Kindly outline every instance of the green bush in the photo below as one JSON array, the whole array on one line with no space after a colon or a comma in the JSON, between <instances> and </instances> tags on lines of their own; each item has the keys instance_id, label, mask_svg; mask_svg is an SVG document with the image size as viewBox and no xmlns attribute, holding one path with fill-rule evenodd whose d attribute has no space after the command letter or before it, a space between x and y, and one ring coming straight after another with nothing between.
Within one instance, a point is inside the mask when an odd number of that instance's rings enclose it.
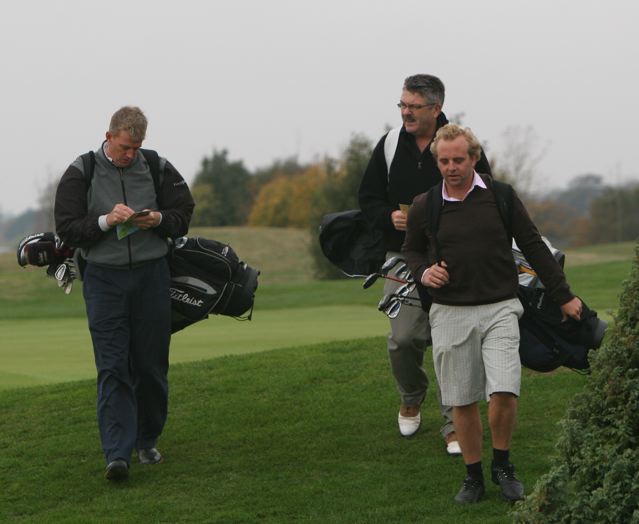
<instances>
[{"instance_id":1,"label":"green bush","mask_svg":"<svg viewBox=\"0 0 639 524\"><path fill-rule=\"evenodd\" d=\"M603 346L591 356L592 373L583 392L574 398L561 425L560 436L557 445L558 457L555 466L537 482L533 492L524 502L518 504L513 514L516 522L538 523L614 523L639 522L639 261L639 244L635 249L635 259L629 280L625 282L615 323Z\"/></svg>"}]
</instances>

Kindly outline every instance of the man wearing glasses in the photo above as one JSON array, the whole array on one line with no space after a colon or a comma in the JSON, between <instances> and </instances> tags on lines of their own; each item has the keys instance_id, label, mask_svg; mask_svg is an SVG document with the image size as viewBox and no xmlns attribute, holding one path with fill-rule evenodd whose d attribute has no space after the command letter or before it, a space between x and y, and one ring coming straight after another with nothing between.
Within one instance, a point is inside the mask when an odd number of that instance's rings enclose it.
<instances>
[{"instance_id":1,"label":"man wearing glasses","mask_svg":"<svg viewBox=\"0 0 639 524\"><path fill-rule=\"evenodd\" d=\"M404 124L383 136L375 147L359 188L359 204L369 223L383 232L387 251L386 258L398 256L405 237L407 210L414 198L440 182L442 178L436 162L428 148L438 129L449 122L442 111L446 89L440 79L432 75L418 74L405 79L398 107ZM401 436L409 437L415 434L421 426L421 406L427 391L428 379L423 367L424 350L431 342L428 316L420 307L411 307L404 304L396 317L390 320L391 330L387 344L391 368L400 397L398 423ZM452 409L441 404L438 386L437 395L441 413L445 420L441 433L447 445L447 452L452 455L461 454L452 422ZM483 150L476 168L479 173L492 174ZM385 279L384 295L394 294L401 283ZM418 304L417 290L413 290L412 295Z\"/></svg>"}]
</instances>

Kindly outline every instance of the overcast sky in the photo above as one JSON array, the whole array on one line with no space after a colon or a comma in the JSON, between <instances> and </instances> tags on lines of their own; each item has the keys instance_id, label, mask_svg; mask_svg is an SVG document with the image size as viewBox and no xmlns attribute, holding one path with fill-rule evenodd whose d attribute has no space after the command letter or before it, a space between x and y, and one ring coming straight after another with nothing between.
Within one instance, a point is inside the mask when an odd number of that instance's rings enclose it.
<instances>
[{"instance_id":1,"label":"overcast sky","mask_svg":"<svg viewBox=\"0 0 639 524\"><path fill-rule=\"evenodd\" d=\"M377 141L386 127L400 122L397 104L404 77L416 73L434 73L446 83L446 114L464 113L464 123L473 129L492 156L504 147L503 131L512 126L531 127L538 137L532 149L545 152L538 166L539 185L563 187L574 175L600 173L611 185L639 175L637 163L639 108L639 3L629 0L538 0L531 2L500 0L434 2L430 0L296 0L152 0L21 0L0 6L0 62L2 73L0 136L4 189L0 194L0 214L18 213L33 205L46 182L57 178L78 155L100 145L112 113L122 105L140 105L150 121L145 146L159 150L191 182L204 156L224 147L232 160L242 160L249 169L268 165L275 159L297 155L300 162L339 153L355 131Z\"/></svg>"}]
</instances>

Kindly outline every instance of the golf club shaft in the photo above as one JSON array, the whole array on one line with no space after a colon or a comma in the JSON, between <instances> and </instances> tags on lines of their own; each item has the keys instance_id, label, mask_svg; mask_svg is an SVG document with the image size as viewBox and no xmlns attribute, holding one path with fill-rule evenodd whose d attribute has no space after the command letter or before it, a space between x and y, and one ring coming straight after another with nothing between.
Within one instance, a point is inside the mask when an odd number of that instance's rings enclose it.
<instances>
[{"instance_id":1,"label":"golf club shaft","mask_svg":"<svg viewBox=\"0 0 639 524\"><path fill-rule=\"evenodd\" d=\"M381 277L387 279L404 284L408 283L408 281L404 279L399 278L388 275L384 275L380 274Z\"/></svg>"}]
</instances>

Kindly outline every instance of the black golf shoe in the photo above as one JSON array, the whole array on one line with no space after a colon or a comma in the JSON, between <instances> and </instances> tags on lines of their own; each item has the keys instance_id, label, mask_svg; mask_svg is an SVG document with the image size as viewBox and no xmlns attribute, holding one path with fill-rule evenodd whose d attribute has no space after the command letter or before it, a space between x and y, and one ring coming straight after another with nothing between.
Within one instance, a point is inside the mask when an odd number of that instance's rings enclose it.
<instances>
[{"instance_id":1,"label":"black golf shoe","mask_svg":"<svg viewBox=\"0 0 639 524\"><path fill-rule=\"evenodd\" d=\"M105 470L104 476L106 480L113 481L122 481L128 479L128 465L126 461L121 459L117 459L110 462L107 466Z\"/></svg>"},{"instance_id":2,"label":"black golf shoe","mask_svg":"<svg viewBox=\"0 0 639 524\"><path fill-rule=\"evenodd\" d=\"M478 479L468 476L464 479L462 487L455 497L455 501L460 504L475 503L479 501L483 495L485 491L484 483L483 479Z\"/></svg>"},{"instance_id":3,"label":"black golf shoe","mask_svg":"<svg viewBox=\"0 0 639 524\"><path fill-rule=\"evenodd\" d=\"M504 465L495 465L494 462L491 466L492 478L493 482L501 487L502 494L505 499L510 502L514 502L524 499L524 487L521 481L519 481L515 475L515 469L513 464L510 462Z\"/></svg>"}]
</instances>

